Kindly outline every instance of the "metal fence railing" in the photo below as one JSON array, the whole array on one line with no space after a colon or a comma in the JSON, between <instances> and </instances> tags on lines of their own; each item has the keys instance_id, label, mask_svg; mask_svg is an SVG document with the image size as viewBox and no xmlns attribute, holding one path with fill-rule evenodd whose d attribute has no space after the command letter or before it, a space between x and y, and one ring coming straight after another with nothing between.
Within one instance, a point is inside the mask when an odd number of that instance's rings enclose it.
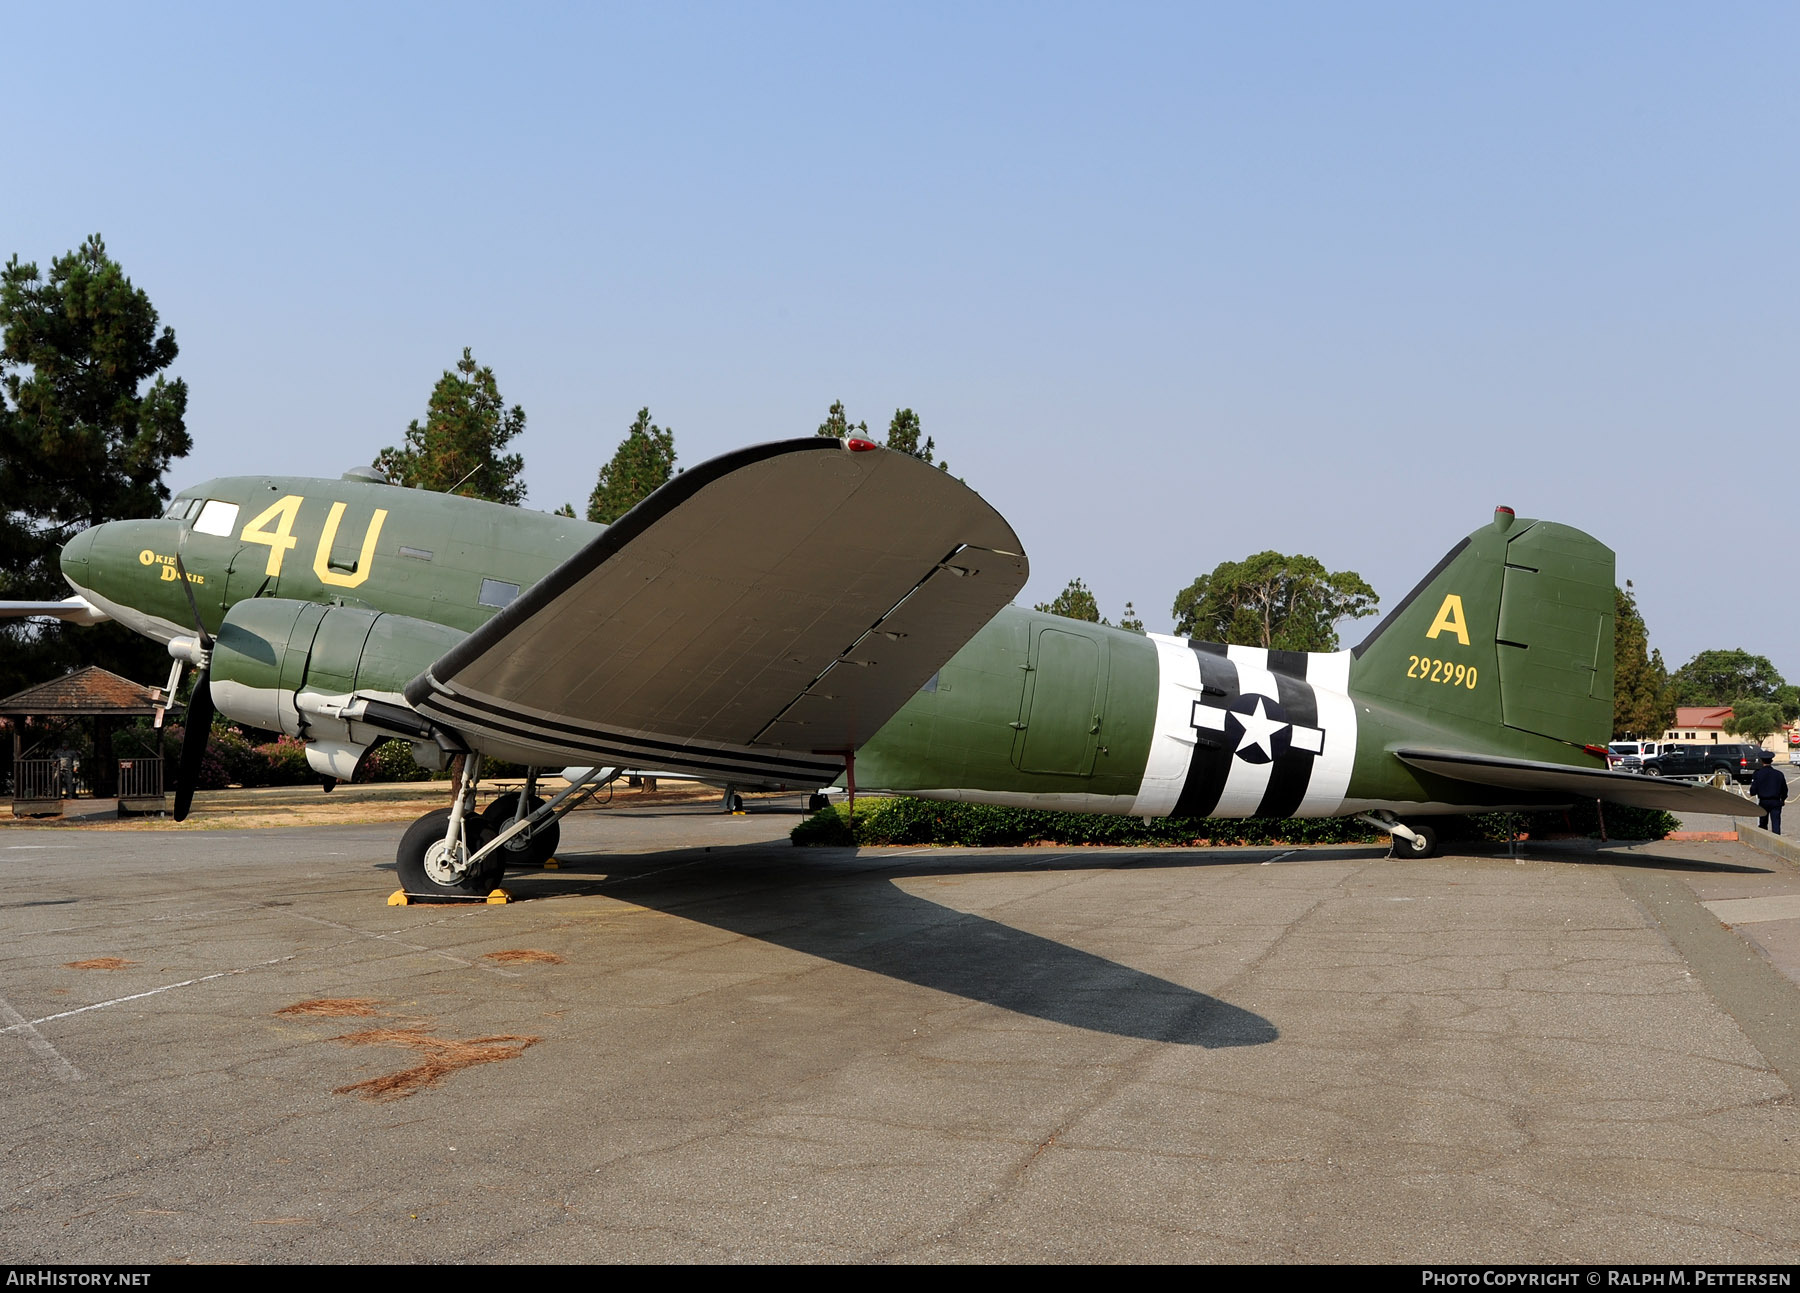
<instances>
[{"instance_id":1,"label":"metal fence railing","mask_svg":"<svg viewBox=\"0 0 1800 1293\"><path fill-rule=\"evenodd\" d=\"M59 815L62 810L62 800L74 794L71 777L63 761L57 758L15 760L13 764L13 810L15 816L40 815Z\"/></svg>"},{"instance_id":2,"label":"metal fence railing","mask_svg":"<svg viewBox=\"0 0 1800 1293\"><path fill-rule=\"evenodd\" d=\"M120 811L152 809L161 811L164 799L164 760L158 756L119 760L117 794Z\"/></svg>"}]
</instances>

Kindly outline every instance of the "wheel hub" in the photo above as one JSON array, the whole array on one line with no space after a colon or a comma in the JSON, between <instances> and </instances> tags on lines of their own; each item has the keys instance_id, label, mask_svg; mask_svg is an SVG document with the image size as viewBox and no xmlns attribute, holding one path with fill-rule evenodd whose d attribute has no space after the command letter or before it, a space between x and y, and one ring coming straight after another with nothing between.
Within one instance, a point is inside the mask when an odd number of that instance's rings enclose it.
<instances>
[{"instance_id":1,"label":"wheel hub","mask_svg":"<svg viewBox=\"0 0 1800 1293\"><path fill-rule=\"evenodd\" d=\"M440 839L427 847L423 861L423 867L428 877L435 883L442 885L455 885L462 880L467 870L464 860L464 852L460 845L451 845Z\"/></svg>"}]
</instances>

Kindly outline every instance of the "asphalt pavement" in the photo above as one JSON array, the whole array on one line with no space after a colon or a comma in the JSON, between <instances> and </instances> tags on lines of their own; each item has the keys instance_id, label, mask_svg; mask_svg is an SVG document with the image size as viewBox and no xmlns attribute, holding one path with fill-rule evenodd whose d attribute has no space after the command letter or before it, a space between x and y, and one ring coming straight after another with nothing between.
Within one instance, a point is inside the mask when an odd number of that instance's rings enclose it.
<instances>
[{"instance_id":1,"label":"asphalt pavement","mask_svg":"<svg viewBox=\"0 0 1800 1293\"><path fill-rule=\"evenodd\" d=\"M1268 1261L1790 1263L1800 1257L1800 869L1738 843L1550 844L1408 863L1370 847L1150 850L795 849L785 841L796 814L762 806L735 818L703 806L579 813L564 824L563 869L509 877L512 905L388 907L396 826L158 832L10 829L0 836L0 1078L5 1084L0 1256L9 1262L348 1261Z\"/></svg>"}]
</instances>

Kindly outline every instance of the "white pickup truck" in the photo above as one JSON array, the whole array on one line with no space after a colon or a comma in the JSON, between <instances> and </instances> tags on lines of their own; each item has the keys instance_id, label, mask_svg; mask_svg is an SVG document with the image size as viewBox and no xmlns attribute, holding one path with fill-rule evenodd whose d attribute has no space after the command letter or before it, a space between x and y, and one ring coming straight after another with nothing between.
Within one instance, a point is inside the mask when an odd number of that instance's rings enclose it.
<instances>
[{"instance_id":1,"label":"white pickup truck","mask_svg":"<svg viewBox=\"0 0 1800 1293\"><path fill-rule=\"evenodd\" d=\"M1614 770L1636 772L1642 771L1642 761L1659 753L1663 743L1658 741L1627 740L1610 742L1608 746L1608 767Z\"/></svg>"}]
</instances>

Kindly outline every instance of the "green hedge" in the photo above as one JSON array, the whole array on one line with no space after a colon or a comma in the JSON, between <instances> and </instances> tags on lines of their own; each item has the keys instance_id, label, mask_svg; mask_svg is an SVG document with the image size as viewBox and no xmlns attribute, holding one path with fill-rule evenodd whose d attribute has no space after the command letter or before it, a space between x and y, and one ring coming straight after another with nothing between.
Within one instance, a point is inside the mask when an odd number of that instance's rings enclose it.
<instances>
[{"instance_id":1,"label":"green hedge","mask_svg":"<svg viewBox=\"0 0 1800 1293\"><path fill-rule=\"evenodd\" d=\"M1158 818L1053 812L895 797L860 800L853 823L846 804L839 803L804 820L790 833L794 844L804 846L901 845L927 844L996 847L1031 844L1187 847L1220 845L1361 843L1386 842L1387 835L1353 818L1297 819L1212 819ZM1509 826L1533 836L1598 833L1592 804L1572 810L1516 815L1498 813L1430 818L1444 842L1505 842ZM1669 813L1615 806L1606 808L1606 833L1613 839L1661 839L1679 825Z\"/></svg>"}]
</instances>

